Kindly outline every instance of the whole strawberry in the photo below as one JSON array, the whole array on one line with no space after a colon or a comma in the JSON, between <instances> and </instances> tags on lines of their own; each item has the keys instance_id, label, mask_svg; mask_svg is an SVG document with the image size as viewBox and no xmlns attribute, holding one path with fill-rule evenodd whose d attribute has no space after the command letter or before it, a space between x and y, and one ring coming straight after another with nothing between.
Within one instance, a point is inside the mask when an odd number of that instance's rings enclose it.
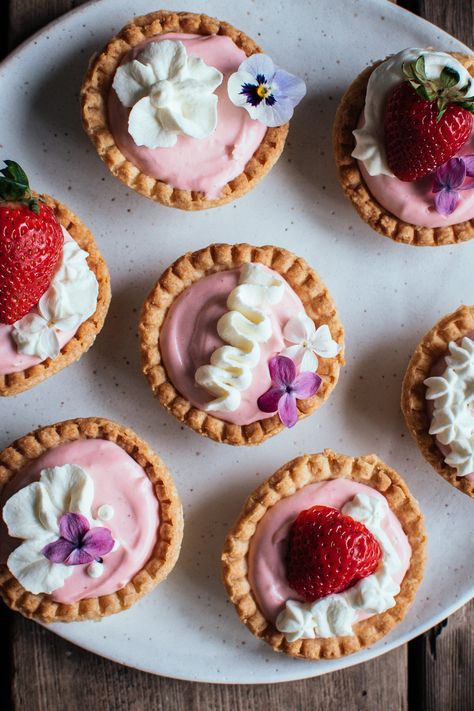
<instances>
[{"instance_id":1,"label":"whole strawberry","mask_svg":"<svg viewBox=\"0 0 474 711\"><path fill-rule=\"evenodd\" d=\"M417 180L433 172L457 153L472 133L474 104L472 100L464 97L471 85L459 88L460 75L451 67L444 67L439 78L431 80L426 77L424 58L422 54L416 62L403 66L406 81L394 88L389 94L385 108L384 120L385 146L388 165L396 177L404 182Z\"/></svg>"},{"instance_id":2,"label":"whole strawberry","mask_svg":"<svg viewBox=\"0 0 474 711\"><path fill-rule=\"evenodd\" d=\"M315 506L301 512L294 522L290 530L286 567L288 583L306 601L311 602L331 594L342 592L374 572L377 568L382 556L381 547L371 532L361 523L343 514L337 509L325 506Z\"/></svg>"},{"instance_id":3,"label":"whole strawberry","mask_svg":"<svg viewBox=\"0 0 474 711\"><path fill-rule=\"evenodd\" d=\"M0 171L0 323L12 324L23 317L35 306L50 284L61 258L64 238L61 227L50 207L31 194L27 176L18 164L6 159L6 167Z\"/></svg>"}]
</instances>

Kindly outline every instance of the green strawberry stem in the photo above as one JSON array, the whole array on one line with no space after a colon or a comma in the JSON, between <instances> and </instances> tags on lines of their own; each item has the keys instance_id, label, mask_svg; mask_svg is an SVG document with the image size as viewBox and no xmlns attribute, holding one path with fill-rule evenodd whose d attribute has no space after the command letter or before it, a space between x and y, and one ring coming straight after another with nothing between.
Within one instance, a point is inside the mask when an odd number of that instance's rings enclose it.
<instances>
[{"instance_id":1,"label":"green strawberry stem","mask_svg":"<svg viewBox=\"0 0 474 711\"><path fill-rule=\"evenodd\" d=\"M425 62L424 55L420 55L416 61L411 63L405 63L402 69L406 79L420 97L428 101L436 101L438 110L437 123L442 118L449 104L456 104L469 111L474 114L474 99L466 99L466 95L471 85L469 81L462 87L457 86L460 80L460 76L457 71L447 66L444 67L438 79L428 79L426 75Z\"/></svg>"},{"instance_id":2,"label":"green strawberry stem","mask_svg":"<svg viewBox=\"0 0 474 711\"><path fill-rule=\"evenodd\" d=\"M39 203L44 201L40 198L33 195L29 186L28 178L26 174L19 164L11 160L4 161L6 167L0 170L0 204L10 202L20 203L25 205L37 215L39 212Z\"/></svg>"}]
</instances>

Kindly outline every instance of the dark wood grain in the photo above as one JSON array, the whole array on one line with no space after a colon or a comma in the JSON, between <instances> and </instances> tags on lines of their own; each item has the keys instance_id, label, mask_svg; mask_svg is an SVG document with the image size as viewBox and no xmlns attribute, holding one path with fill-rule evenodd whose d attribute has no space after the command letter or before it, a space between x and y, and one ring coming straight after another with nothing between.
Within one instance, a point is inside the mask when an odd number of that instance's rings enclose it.
<instances>
[{"instance_id":1,"label":"dark wood grain","mask_svg":"<svg viewBox=\"0 0 474 711\"><path fill-rule=\"evenodd\" d=\"M251 686L196 684L157 677L123 667L86 652L58 638L46 630L0 607L0 637L3 643L9 637L10 665L4 661L0 667L0 696L2 707L7 705L11 693L12 707L18 711L57 711L64 708L75 711L87 706L97 711L214 711L228 709L234 711L317 711L472 711L474 707L474 685L471 680L474 661L474 602L450 617L448 626L439 626L406 646L368 663L315 679L284 684ZM6 12L8 2L0 0L0 33L1 49L14 46L55 17L80 4L84 0L10 0L8 18ZM473 3L468 0L407 0L400 3L442 27L468 44L473 45Z\"/></svg>"}]
</instances>

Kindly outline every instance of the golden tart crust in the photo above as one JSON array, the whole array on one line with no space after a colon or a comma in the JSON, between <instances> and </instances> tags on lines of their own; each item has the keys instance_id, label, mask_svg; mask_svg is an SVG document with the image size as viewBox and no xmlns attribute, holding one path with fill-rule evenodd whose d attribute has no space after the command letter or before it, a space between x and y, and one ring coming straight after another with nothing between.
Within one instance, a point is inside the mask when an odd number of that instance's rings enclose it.
<instances>
[{"instance_id":1,"label":"golden tart crust","mask_svg":"<svg viewBox=\"0 0 474 711\"><path fill-rule=\"evenodd\" d=\"M301 456L284 465L249 496L238 520L226 538L221 558L224 584L241 620L254 635L270 644L274 650L296 657L315 660L336 658L354 653L372 644L388 633L405 615L413 600L422 579L425 562L426 537L423 517L416 501L402 478L374 454L358 457L352 457L325 450L321 453ZM384 495L392 511L399 520L412 548L412 555L409 568L403 580L393 608L357 623L353 627L354 635L328 638L305 639L289 642L261 612L249 584L247 556L251 539L259 522L268 510L278 502L310 484L338 478L351 479L375 489Z\"/></svg>"},{"instance_id":2,"label":"golden tart crust","mask_svg":"<svg viewBox=\"0 0 474 711\"><path fill-rule=\"evenodd\" d=\"M405 375L402 388L401 405L408 429L425 460L443 477L452 485L474 499L474 482L468 481L466 477L461 477L456 474L456 470L445 463L443 454L438 447L434 436L429 434L430 420L426 406L426 387L423 381L430 376L431 369L438 360L448 353L450 341L457 341L470 332L474 331L474 306L468 306L462 305L454 312L443 317L423 338L413 353Z\"/></svg>"},{"instance_id":3,"label":"golden tart crust","mask_svg":"<svg viewBox=\"0 0 474 711\"><path fill-rule=\"evenodd\" d=\"M381 206L368 190L358 165L358 161L351 154L355 146L355 141L352 132L357 126L360 115L364 109L367 85L371 74L381 62L376 62L361 73L349 87L343 96L337 110L333 130L333 149L340 182L344 192L362 219L378 233L395 241L417 246L439 246L466 241L474 237L474 220L465 221L451 226L431 228L414 225L403 221ZM452 54L474 77L474 57L453 52Z\"/></svg>"},{"instance_id":4,"label":"golden tart crust","mask_svg":"<svg viewBox=\"0 0 474 711\"><path fill-rule=\"evenodd\" d=\"M10 572L6 564L0 564L0 595L8 606L28 617L44 623L63 622L98 619L127 609L167 577L177 560L181 544L183 529L182 507L172 479L165 465L146 443L131 430L107 419L91 417L69 420L41 428L17 440L0 453L0 495L3 488L18 471L50 449L62 444L83 439L104 439L115 443L130 455L145 471L153 485L155 494L160 504L160 519L158 539L151 557L143 568L135 574L130 582L113 594L85 599L69 604L53 602L48 594L34 594L27 591Z\"/></svg>"},{"instance_id":5,"label":"golden tart crust","mask_svg":"<svg viewBox=\"0 0 474 711\"><path fill-rule=\"evenodd\" d=\"M248 262L261 263L279 273L299 296L307 314L317 325L328 324L332 336L341 346L341 352L334 358L319 360L318 373L322 378L322 385L314 396L304 401L297 401L299 419L306 417L322 405L334 388L338 380L340 368L344 363L343 352L344 333L332 297L314 270L302 259L285 249L272 246L256 247L245 243L235 244L214 244L195 252L189 252L181 257L164 272L149 294L143 306L139 328L142 369L155 396L165 408L179 420L200 434L216 441L234 445L256 445L285 429L277 415L242 426L223 421L206 412L195 407L180 394L168 377L162 361L159 340L162 325L174 300L192 284L213 273L237 268Z\"/></svg>"},{"instance_id":6,"label":"golden tart crust","mask_svg":"<svg viewBox=\"0 0 474 711\"><path fill-rule=\"evenodd\" d=\"M81 104L83 127L95 146L98 153L113 175L135 191L164 205L185 210L205 209L225 204L246 194L273 167L284 147L289 127L288 123L276 128L268 128L260 145L245 167L244 171L225 185L219 198L209 200L202 192L177 189L144 173L124 156L116 144L109 127L107 111L107 100L115 72L125 54L148 38L170 32L207 35L217 34L227 36L248 56L261 51L257 44L249 37L229 24L203 14L184 12L179 13L162 10L132 19L92 60L81 87Z\"/></svg>"},{"instance_id":7,"label":"golden tart crust","mask_svg":"<svg viewBox=\"0 0 474 711\"><path fill-rule=\"evenodd\" d=\"M5 375L0 375L0 396L7 396L16 395L31 388L79 359L92 345L97 335L101 331L111 298L110 279L107 266L97 246L91 233L76 215L64 205L50 196L41 196L54 211L58 220L80 247L88 253L87 263L96 276L99 288L98 293L97 306L94 314L81 324L73 337L61 350L59 355L53 359L49 358L36 365L29 367L22 371Z\"/></svg>"}]
</instances>

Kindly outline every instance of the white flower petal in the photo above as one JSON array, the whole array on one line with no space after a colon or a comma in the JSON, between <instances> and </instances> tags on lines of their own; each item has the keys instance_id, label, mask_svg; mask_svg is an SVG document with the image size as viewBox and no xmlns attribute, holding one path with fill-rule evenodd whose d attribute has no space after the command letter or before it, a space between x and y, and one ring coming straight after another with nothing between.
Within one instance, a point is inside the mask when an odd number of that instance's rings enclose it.
<instances>
[{"instance_id":1,"label":"white flower petal","mask_svg":"<svg viewBox=\"0 0 474 711\"><path fill-rule=\"evenodd\" d=\"M287 357L293 360L297 366L299 366L303 358L305 350L304 346L298 345L294 345L283 349L280 353L280 355Z\"/></svg>"},{"instance_id":2,"label":"white flower petal","mask_svg":"<svg viewBox=\"0 0 474 711\"><path fill-rule=\"evenodd\" d=\"M311 349L305 347L303 356L300 365L300 372L316 372L318 365L318 360L316 356Z\"/></svg>"},{"instance_id":3,"label":"white flower petal","mask_svg":"<svg viewBox=\"0 0 474 711\"><path fill-rule=\"evenodd\" d=\"M3 508L3 518L7 526L9 535L15 538L28 539L42 538L52 532L45 528L38 516L38 512L40 500L40 492L41 486L39 482L35 482L28 486L21 489L15 494L8 499Z\"/></svg>"},{"instance_id":4,"label":"white flower petal","mask_svg":"<svg viewBox=\"0 0 474 711\"><path fill-rule=\"evenodd\" d=\"M73 573L73 567L60 564L51 563L40 551L50 540L43 540L40 545L29 541L22 544L13 551L8 558L7 565L10 571L26 589L35 594L42 593L50 593L63 586L65 581Z\"/></svg>"},{"instance_id":5,"label":"white flower petal","mask_svg":"<svg viewBox=\"0 0 474 711\"><path fill-rule=\"evenodd\" d=\"M198 98L189 97L181 106L182 114L175 114L175 120L181 132L194 138L201 139L209 135L215 130L217 123L217 95L211 95Z\"/></svg>"},{"instance_id":6,"label":"white flower petal","mask_svg":"<svg viewBox=\"0 0 474 711\"><path fill-rule=\"evenodd\" d=\"M237 106L242 107L247 105L247 96L242 91L242 87L246 84L256 85L255 77L246 71L239 71L232 74L229 78L227 84L227 89L228 95L233 104ZM253 108L249 103L248 108Z\"/></svg>"},{"instance_id":7,"label":"white flower petal","mask_svg":"<svg viewBox=\"0 0 474 711\"><path fill-rule=\"evenodd\" d=\"M128 123L129 132L135 142L139 146L146 146L147 148L168 147L175 145L177 138L176 133L164 130L158 120L158 110L154 108L149 97L145 97L135 104L130 113Z\"/></svg>"},{"instance_id":8,"label":"white flower petal","mask_svg":"<svg viewBox=\"0 0 474 711\"><path fill-rule=\"evenodd\" d=\"M305 341L309 341L313 336L315 332L315 325L311 318L308 317L306 313L302 309L296 316L291 318L285 325L283 329L283 335L286 340L292 343L301 344Z\"/></svg>"},{"instance_id":9,"label":"white flower petal","mask_svg":"<svg viewBox=\"0 0 474 711\"><path fill-rule=\"evenodd\" d=\"M146 95L148 88L155 82L155 75L152 67L134 59L133 61L118 67L113 80L113 88L123 106L131 107L138 101Z\"/></svg>"},{"instance_id":10,"label":"white flower petal","mask_svg":"<svg viewBox=\"0 0 474 711\"><path fill-rule=\"evenodd\" d=\"M201 84L205 83L210 91L214 92L223 81L223 74L217 69L208 65L200 58L190 55L188 58L188 66L193 78L197 84Z\"/></svg>"},{"instance_id":11,"label":"white flower petal","mask_svg":"<svg viewBox=\"0 0 474 711\"><path fill-rule=\"evenodd\" d=\"M91 519L91 509L94 491L94 485L92 480L82 468L73 464L66 465L44 469L41 473L40 481L45 486L58 519L64 512L77 512Z\"/></svg>"},{"instance_id":12,"label":"white flower petal","mask_svg":"<svg viewBox=\"0 0 474 711\"><path fill-rule=\"evenodd\" d=\"M325 324L318 328L310 340L310 344L313 350L319 355L326 358L330 358L334 357L338 354L340 347L338 343L332 339L329 327Z\"/></svg>"}]
</instances>

